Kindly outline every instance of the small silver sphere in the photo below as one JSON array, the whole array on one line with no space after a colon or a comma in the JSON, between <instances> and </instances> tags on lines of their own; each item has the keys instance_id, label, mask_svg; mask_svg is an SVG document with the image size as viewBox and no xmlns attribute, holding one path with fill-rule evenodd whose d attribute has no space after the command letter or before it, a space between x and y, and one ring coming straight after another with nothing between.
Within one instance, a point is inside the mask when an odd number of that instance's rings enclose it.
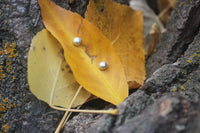
<instances>
[{"instance_id":1,"label":"small silver sphere","mask_svg":"<svg viewBox=\"0 0 200 133\"><path fill-rule=\"evenodd\" d=\"M73 40L74 47L75 46L80 46L81 42L81 38L77 37L76 36Z\"/></svg>"},{"instance_id":2,"label":"small silver sphere","mask_svg":"<svg viewBox=\"0 0 200 133\"><path fill-rule=\"evenodd\" d=\"M106 70L107 68L107 63L103 61L99 63L99 69L102 70Z\"/></svg>"}]
</instances>

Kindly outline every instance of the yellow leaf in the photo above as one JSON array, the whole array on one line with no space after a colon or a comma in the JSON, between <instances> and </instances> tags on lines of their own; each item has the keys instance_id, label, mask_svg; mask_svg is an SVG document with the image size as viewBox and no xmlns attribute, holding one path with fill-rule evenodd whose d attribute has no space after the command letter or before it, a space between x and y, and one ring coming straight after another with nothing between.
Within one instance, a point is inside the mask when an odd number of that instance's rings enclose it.
<instances>
[{"instance_id":1,"label":"yellow leaf","mask_svg":"<svg viewBox=\"0 0 200 133\"><path fill-rule=\"evenodd\" d=\"M142 85L143 85L145 78L145 54L143 46L143 16L141 12L132 10L131 8L125 5L122 5L111 0L105 0L103 13L99 12L96 8L94 2L91 0L87 8L86 14L85 15L87 20L91 22L99 28L103 33L112 43L122 63L125 70L126 77L130 88L137 88Z\"/></svg>"},{"instance_id":2,"label":"yellow leaf","mask_svg":"<svg viewBox=\"0 0 200 133\"><path fill-rule=\"evenodd\" d=\"M96 7L98 11L102 12L104 9L104 4L105 0L94 0L95 4Z\"/></svg>"},{"instance_id":3,"label":"yellow leaf","mask_svg":"<svg viewBox=\"0 0 200 133\"><path fill-rule=\"evenodd\" d=\"M64 55L66 60L70 66L77 81L87 90L91 93L107 101L116 105L122 102L128 95L128 85L127 85L123 67L120 60L116 54L114 49L109 40L104 36L100 30L91 23L84 19L79 15L66 10L56 5L52 2L48 0L39 0L39 4L41 8L41 12L44 23L46 27L51 33L61 44L64 50ZM73 39L76 37L80 37L82 40L81 45L77 47L73 45ZM108 64L108 68L104 71L99 70L99 63L104 61Z\"/></svg>"},{"instance_id":4,"label":"yellow leaf","mask_svg":"<svg viewBox=\"0 0 200 133\"><path fill-rule=\"evenodd\" d=\"M154 49L151 48L155 48L160 37L160 34L164 29L163 25L159 18L154 12L148 5L145 0L130 0L129 3L131 8L135 10L142 11L143 13L143 20L144 18L143 27L143 43L145 50L145 55L148 56L151 54ZM153 34L152 32L153 30Z\"/></svg>"},{"instance_id":5,"label":"yellow leaf","mask_svg":"<svg viewBox=\"0 0 200 133\"><path fill-rule=\"evenodd\" d=\"M31 92L39 99L40 99L46 102L51 105L55 105L67 108L69 105L77 90L79 86L79 85L74 78L74 77L68 65L64 59L62 52L62 48L57 40L46 30L43 30L37 34L32 41L31 47L29 52L28 55L28 80ZM79 105L81 105L87 101L91 94L86 91L87 90L82 89L75 101L73 105L73 107L75 107Z\"/></svg>"}]
</instances>

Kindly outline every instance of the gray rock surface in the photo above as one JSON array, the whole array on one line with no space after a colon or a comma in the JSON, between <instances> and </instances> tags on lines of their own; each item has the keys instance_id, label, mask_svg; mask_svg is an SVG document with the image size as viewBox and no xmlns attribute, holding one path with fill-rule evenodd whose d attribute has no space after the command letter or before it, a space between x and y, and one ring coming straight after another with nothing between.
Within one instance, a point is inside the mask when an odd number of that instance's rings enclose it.
<instances>
[{"instance_id":1,"label":"gray rock surface","mask_svg":"<svg viewBox=\"0 0 200 133\"><path fill-rule=\"evenodd\" d=\"M1 0L0 3L0 60L0 95L0 132L7 132L24 133L53 132L56 128L62 118L63 112L51 109L45 102L39 101L36 97L32 95L29 89L27 81L27 56L31 41L33 37L36 33L44 28L40 15L40 11L39 6L36 0ZM69 4L69 0L57 0L56 3L67 9L69 9L78 12L83 15L86 9L88 1L82 0L77 0L73 3ZM16 57L9 58L10 54L1 51L6 51L6 44L9 44L9 48L13 50L15 55L17 53ZM12 47L12 43L16 43L16 47ZM11 70L7 71L8 67L12 69L12 74ZM8 62L12 63L8 66ZM4 73L5 77L1 75Z\"/></svg>"},{"instance_id":2,"label":"gray rock surface","mask_svg":"<svg viewBox=\"0 0 200 133\"><path fill-rule=\"evenodd\" d=\"M170 132L175 133L196 133L200 132L200 119L199 115L200 111L200 40L200 34L199 30L200 24L200 0L180 0L170 18L166 32L162 35L156 50L147 60L146 66L147 72L147 79L144 86L132 93L125 101L118 105L119 115L115 116L109 115L87 114L81 113L72 115L70 119L65 126L63 132L67 133L70 132L120 132L132 133L136 132L143 133L166 133ZM0 71L1 76L0 81L0 131L5 132L25 133L54 132L58 124L62 117L63 112L51 109L47 104L37 99L29 90L27 82L27 54L33 36L44 27L39 14L40 10L36 0L6 0L0 2L0 51L5 49L5 43L12 44L14 41L17 45L13 53L19 53L14 57L10 58L8 54L1 54L0 67L2 71ZM68 0L54 0L57 4L67 9L77 12L83 16L88 2L84 0L75 0L75 2L70 4ZM84 105L82 108L103 109L108 109L113 106L101 100L94 100ZM13 72L7 70L11 66ZM5 77L1 77L4 72ZM12 62L9 66L8 62Z\"/></svg>"},{"instance_id":3,"label":"gray rock surface","mask_svg":"<svg viewBox=\"0 0 200 133\"><path fill-rule=\"evenodd\" d=\"M199 125L200 118L198 114L200 111L199 107L200 73L200 34L199 29L200 23L198 15L200 11L200 1L183 1L179 1L171 16L167 26L167 31L162 35L156 50L147 60L146 66L147 72L147 79L144 85L131 95L123 102L118 107L120 112L118 116L104 115L100 117L93 123L84 129L76 128L76 132L93 132L98 133L107 132L144 133L179 133L177 132L186 133L195 133L200 132ZM69 128L70 123L77 119L75 117L69 121L64 130L67 133ZM183 2L183 6L179 6L181 2ZM86 118L87 116L79 115ZM77 127L75 123L74 127Z\"/></svg>"}]
</instances>

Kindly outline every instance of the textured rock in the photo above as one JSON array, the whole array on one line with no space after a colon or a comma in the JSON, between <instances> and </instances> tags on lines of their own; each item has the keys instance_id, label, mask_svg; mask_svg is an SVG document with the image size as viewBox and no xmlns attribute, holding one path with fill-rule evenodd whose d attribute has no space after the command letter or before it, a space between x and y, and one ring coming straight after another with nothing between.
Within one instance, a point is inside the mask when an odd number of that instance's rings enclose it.
<instances>
[{"instance_id":1,"label":"textured rock","mask_svg":"<svg viewBox=\"0 0 200 133\"><path fill-rule=\"evenodd\" d=\"M56 128L62 118L63 112L51 109L48 105L40 101L33 96L30 91L27 82L27 56L31 41L33 37L36 33L44 28L40 15L40 11L39 6L36 0L6 0L4 1L0 1L0 51L5 49L6 44L12 45L12 43L16 43L16 48L12 48L14 51L14 53L19 53L14 57L10 58L8 54L0 54L0 68L2 67L0 74L1 77L5 72L5 78L0 77L0 132L7 132L24 133L31 132L29 133L44 132L53 132ZM72 9L83 15L86 9L88 1L82 0L77 0L70 5L68 0L57 0L56 3L67 9ZM10 68L12 69L12 73L7 71L9 62L11 63Z\"/></svg>"},{"instance_id":2,"label":"textured rock","mask_svg":"<svg viewBox=\"0 0 200 133\"><path fill-rule=\"evenodd\" d=\"M176 62L178 58L180 58L191 43L196 35L197 35L199 31L199 28L200 18L196 16L200 13L200 9L198 8L200 4L198 0L196 1L189 1L183 0L185 1L179 1L177 4L176 8L174 9L167 26L167 32L164 33L161 37L160 42L157 47L156 51L147 61L147 73L149 77L154 71L162 66L162 65ZM184 4L179 4L182 3Z\"/></svg>"},{"instance_id":3,"label":"textured rock","mask_svg":"<svg viewBox=\"0 0 200 133\"><path fill-rule=\"evenodd\" d=\"M166 31L162 36L156 50L147 60L146 69L147 67L147 79L144 86L132 93L125 101L118 105L119 115L115 116L109 115L87 114L82 113L78 114L73 114L67 123L63 131L64 132L123 132L155 133L159 132L166 133L170 132L175 133L200 133L200 119L199 114L200 110L199 106L200 100L200 34L199 30L200 24L200 0L180 0L170 18ZM5 104L6 112L0 111L0 127L1 131L5 131L5 125L7 124L12 127L8 131L17 133L54 132L64 112L54 110L48 107L48 105L38 100L30 93L27 82L27 54L33 36L44 27L39 13L40 11L36 0L10 0L6 1L0 1L0 50L5 48L5 43L17 42L16 51L19 54L13 58L9 58L7 54L1 56L1 60L0 65L3 65L3 70L7 74L5 78L1 79L0 98L0 104ZM56 3L67 9L77 12L83 16L88 2L84 0L75 0L72 4L67 0L55 0ZM109 103L104 102L101 100L96 100L82 106L82 108L103 109L108 109L112 107ZM13 69L13 73L7 73L7 62L12 62L11 66ZM116 0L123 3L126 1L120 0ZM12 107L8 106L12 103ZM5 97L8 100L5 102Z\"/></svg>"},{"instance_id":4,"label":"textured rock","mask_svg":"<svg viewBox=\"0 0 200 133\"><path fill-rule=\"evenodd\" d=\"M148 58L146 67L147 69L148 77L144 85L131 95L122 103L118 107L120 112L118 116L104 115L97 120L95 118L95 123L88 126L90 129L80 130L83 132L122 132L131 133L135 132L144 133L170 132L175 133L181 132L185 133L192 132L199 132L199 115L200 109L199 110L200 70L200 31L199 33L200 20L196 16L200 11L199 7L200 5L200 1L188 1L180 1L171 16L167 26L167 31L162 36L155 52ZM180 2L184 2L182 6L180 6ZM75 129L79 132L79 127ZM66 124L66 130L68 127Z\"/></svg>"}]
</instances>

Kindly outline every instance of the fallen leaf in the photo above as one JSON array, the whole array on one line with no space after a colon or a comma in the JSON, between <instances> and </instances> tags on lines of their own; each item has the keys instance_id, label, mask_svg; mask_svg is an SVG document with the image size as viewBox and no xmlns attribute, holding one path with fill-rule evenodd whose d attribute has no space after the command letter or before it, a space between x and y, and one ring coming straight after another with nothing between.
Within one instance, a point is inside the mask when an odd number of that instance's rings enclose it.
<instances>
[{"instance_id":1,"label":"fallen leaf","mask_svg":"<svg viewBox=\"0 0 200 133\"><path fill-rule=\"evenodd\" d=\"M157 24L155 22L152 26L151 30L149 31L149 35L148 33L144 40L144 48L146 52L146 56L150 56L151 54L155 49L157 44L158 44L161 33Z\"/></svg>"},{"instance_id":2,"label":"fallen leaf","mask_svg":"<svg viewBox=\"0 0 200 133\"><path fill-rule=\"evenodd\" d=\"M103 12L101 12L96 9L94 1L91 0L87 8L87 10L85 14L86 19L91 22L100 29L103 33L112 43L122 63L125 70L126 77L130 88L137 88L142 85L143 85L145 78L145 54L143 46L143 16L141 12L132 10L131 8L125 5L122 5L111 0L105 0Z\"/></svg>"},{"instance_id":3,"label":"fallen leaf","mask_svg":"<svg viewBox=\"0 0 200 133\"><path fill-rule=\"evenodd\" d=\"M79 86L79 85L76 81L68 65L64 59L64 57L62 51L63 51L61 46L57 40L46 30L43 30L37 34L33 39L32 42L31 47L28 54L28 81L30 88L31 92L39 99L43 100L44 101L51 105L54 105L63 107L67 108L69 105L77 90ZM81 105L87 101L87 99L92 95L86 91L87 90L82 89L79 94L74 103L73 102L73 107L75 107L79 105Z\"/></svg>"},{"instance_id":4,"label":"fallen leaf","mask_svg":"<svg viewBox=\"0 0 200 133\"><path fill-rule=\"evenodd\" d=\"M91 23L84 19L79 15L66 10L56 5L52 2L48 0L38 0L41 10L43 21L46 27L55 38L59 41L62 46L64 50L64 55L66 60L73 72L75 78L86 90L95 95L113 104L117 105L123 101L128 95L128 87L123 67L118 56L116 54L114 48L109 40L104 36L100 30ZM82 38L81 45L77 47L73 45L73 40L76 36ZM99 70L99 63L103 61L107 62L108 68L104 71Z\"/></svg>"},{"instance_id":5,"label":"fallen leaf","mask_svg":"<svg viewBox=\"0 0 200 133\"><path fill-rule=\"evenodd\" d=\"M175 6L177 2L177 0L158 0L157 2L159 11L160 13L159 12L159 17L163 24L166 25L168 21L169 17L171 14L171 13Z\"/></svg>"},{"instance_id":6,"label":"fallen leaf","mask_svg":"<svg viewBox=\"0 0 200 133\"><path fill-rule=\"evenodd\" d=\"M102 12L104 9L104 4L105 0L94 0L95 4L96 7L98 11Z\"/></svg>"},{"instance_id":7,"label":"fallen leaf","mask_svg":"<svg viewBox=\"0 0 200 133\"><path fill-rule=\"evenodd\" d=\"M173 8L174 8L177 2L177 0L159 0L157 1L158 7L159 12L161 12L169 6Z\"/></svg>"},{"instance_id":8,"label":"fallen leaf","mask_svg":"<svg viewBox=\"0 0 200 133\"><path fill-rule=\"evenodd\" d=\"M151 48L152 46L148 46L150 45L154 45L153 46L154 47L156 47L157 43L154 42L158 42L153 40L159 40L160 36L160 34L164 29L163 25L159 18L148 5L147 6L146 0L130 0L129 4L132 9L142 11L144 16L143 30L143 34L144 46L146 48ZM157 32L155 37L154 33L153 35L151 33L154 27L153 26L155 23L158 27L158 30L156 30ZM145 49L145 55L147 56L151 54L151 53L147 52L149 51L153 51L151 50ZM149 40L149 36L153 36L151 38L153 38L151 42Z\"/></svg>"}]
</instances>

